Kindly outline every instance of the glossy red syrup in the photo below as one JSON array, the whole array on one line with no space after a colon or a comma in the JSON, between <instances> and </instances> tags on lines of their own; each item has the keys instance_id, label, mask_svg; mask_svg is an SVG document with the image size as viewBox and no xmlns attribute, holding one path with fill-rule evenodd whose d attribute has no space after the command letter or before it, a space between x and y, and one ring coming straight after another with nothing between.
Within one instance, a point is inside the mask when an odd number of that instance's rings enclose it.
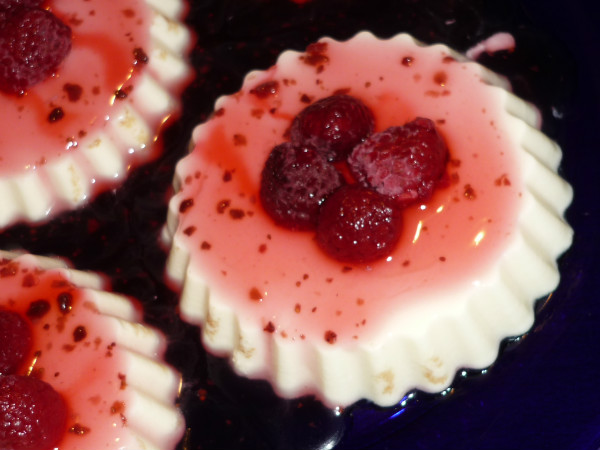
<instances>
[{"instance_id":1,"label":"glossy red syrup","mask_svg":"<svg viewBox=\"0 0 600 450\"><path fill-rule=\"evenodd\" d=\"M116 114L114 104L119 102L117 92L127 93L143 69L143 65L135 56L141 50L148 51L151 14L144 0L105 1L101 0L51 0L46 4L50 10L72 29L73 38L71 51L54 76L38 84L21 96L0 93L0 127L0 176L12 176L30 171L70 152L76 152L79 145L90 135L106 127L107 122ZM162 118L156 118L155 127Z\"/></svg>"},{"instance_id":2,"label":"glossy red syrup","mask_svg":"<svg viewBox=\"0 0 600 450\"><path fill-rule=\"evenodd\" d=\"M136 442L127 426L128 402L130 395L125 374L126 368L123 352L114 342L119 328L114 319L100 315L86 292L76 287L58 271L43 271L23 261L0 260L0 285L3 293L0 299L0 308L20 313L30 323L33 336L33 347L18 374L38 377L51 385L65 400L68 410L67 423L63 438L57 446L59 450L84 450L99 449L136 448Z\"/></svg>"},{"instance_id":3,"label":"glossy red syrup","mask_svg":"<svg viewBox=\"0 0 600 450\"><path fill-rule=\"evenodd\" d=\"M426 302L435 310L436 302L451 301L454 293L466 293L473 284L486 283L486 277L514 236L521 201L522 179L515 150L517 146L503 107L503 90L484 83L478 66L455 61L440 47L423 48L406 42L359 40L348 43L330 43L313 48L308 54L286 53L275 67L248 80L243 90L219 103L216 115L196 132L195 152L182 163L184 182L179 198L189 206L181 211L179 230L192 254L191 269L204 275L213 296L232 307L242 320L253 320L284 339L310 339L336 345L375 344L377 335L395 325L403 310ZM419 116L433 119L449 147L448 186L437 190L429 203L410 207L404 212L404 230L396 249L386 258L371 265L344 265L328 257L318 249L311 233L292 232L275 225L263 210L258 199L260 173L271 148L286 139L292 119L306 104L340 91L358 97L374 111L376 131L408 122ZM270 95L256 95L266 85L277 89L269 89Z\"/></svg>"}]
</instances>

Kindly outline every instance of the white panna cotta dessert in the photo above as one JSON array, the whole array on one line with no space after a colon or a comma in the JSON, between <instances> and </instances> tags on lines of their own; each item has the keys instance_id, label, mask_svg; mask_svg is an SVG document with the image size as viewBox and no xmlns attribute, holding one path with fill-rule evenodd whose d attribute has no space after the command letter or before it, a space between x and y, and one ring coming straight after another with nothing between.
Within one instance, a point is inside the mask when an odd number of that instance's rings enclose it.
<instances>
[{"instance_id":1,"label":"white panna cotta dessert","mask_svg":"<svg viewBox=\"0 0 600 450\"><path fill-rule=\"evenodd\" d=\"M200 326L204 345L210 352L228 357L237 372L248 377L268 379L278 394L289 398L311 393L329 406L344 406L364 398L384 406L396 404L412 388L436 393L447 388L460 368L484 369L496 359L502 338L524 334L533 324L535 301L553 291L560 282L556 259L570 246L573 232L562 216L572 198L572 188L556 173L563 153L557 144L541 133L537 108L511 94L508 81L443 45L424 45L405 33L384 41L365 31L342 43L325 37L303 52L285 51L270 70L248 73L239 92L218 99L213 116L193 131L193 151L178 164L163 238L170 247L167 274L181 288L180 311L184 320ZM407 206L402 210L403 229L397 243L384 257L369 263L343 263L325 254L315 241L314 233L290 230L274 224L260 200L261 173L272 148L288 140L293 119L309 105L339 92L357 98L373 112L375 133L408 123L419 117L431 119L448 147L447 184L436 189L428 200Z\"/></svg>"},{"instance_id":2,"label":"white panna cotta dessert","mask_svg":"<svg viewBox=\"0 0 600 450\"><path fill-rule=\"evenodd\" d=\"M0 384L4 376L24 376L37 378L48 384L60 395L66 406L66 422L57 442L47 442L54 448L65 450L115 449L124 450L154 449L159 450L174 449L182 437L185 426L183 416L175 404L181 385L181 377L161 359L167 345L162 334L141 322L142 314L140 306L133 300L104 290L104 280L95 274L71 269L60 260L0 251L0 283L3 294L0 300L0 315L17 313L30 330L31 345L22 352L22 362L5 374L0 366ZM30 448L23 444L14 448ZM17 344L8 349L17 351Z\"/></svg>"},{"instance_id":3,"label":"white panna cotta dessert","mask_svg":"<svg viewBox=\"0 0 600 450\"><path fill-rule=\"evenodd\" d=\"M80 207L98 193L121 184L132 169L155 158L162 150L161 132L181 110L179 98L192 73L185 59L192 42L191 33L180 21L188 5L182 0L125 0L120 2L51 0L43 4L50 12L71 30L71 49L51 76L20 93L0 92L0 121L2 128L0 143L0 228L19 221L36 222L51 218L60 212Z\"/></svg>"}]
</instances>

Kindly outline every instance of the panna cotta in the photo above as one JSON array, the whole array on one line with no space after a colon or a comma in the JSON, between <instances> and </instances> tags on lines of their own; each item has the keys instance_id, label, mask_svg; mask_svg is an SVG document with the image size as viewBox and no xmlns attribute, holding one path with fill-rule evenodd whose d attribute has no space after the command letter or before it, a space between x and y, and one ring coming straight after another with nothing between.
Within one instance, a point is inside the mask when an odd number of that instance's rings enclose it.
<instances>
[{"instance_id":1,"label":"panna cotta","mask_svg":"<svg viewBox=\"0 0 600 450\"><path fill-rule=\"evenodd\" d=\"M556 259L572 244L572 230L562 217L572 198L572 189L556 172L562 156L560 147L540 132L540 117L535 107L511 94L508 81L441 44L426 46L405 33L385 40L363 31L344 43L325 37L302 52L285 51L270 69L247 74L240 92L218 99L213 116L193 131L193 151L178 163L163 239L170 247L166 275L181 288L180 311L184 320L201 327L203 343L210 352L228 357L238 374L269 380L278 394L288 398L312 393L329 406L344 406L364 398L381 405L394 405L412 388L438 393L449 386L459 368L487 368L496 358L502 338L524 334L534 322L533 302L554 290L560 280ZM360 99L373 113L375 133L422 117L433 121L448 147L447 186L436 189L430 199L403 209L403 229L398 242L385 258L366 264L345 264L322 253L311 232L295 231L276 225L262 207L259 194L263 167L272 149L289 139L292 121L305 107L339 92Z\"/></svg>"},{"instance_id":2,"label":"panna cotta","mask_svg":"<svg viewBox=\"0 0 600 450\"><path fill-rule=\"evenodd\" d=\"M161 150L160 132L179 111L179 97L191 75L185 56L191 44L191 33L180 21L188 6L181 0L125 0L121 2L50 0L42 5L72 31L70 51L51 76L20 93L0 92L0 121L2 128L0 143L0 227L19 221L35 222L50 218L59 212L82 205L99 192L122 183L131 169L157 156Z\"/></svg>"},{"instance_id":3,"label":"panna cotta","mask_svg":"<svg viewBox=\"0 0 600 450\"><path fill-rule=\"evenodd\" d=\"M182 437L185 426L183 417L175 403L180 391L181 377L161 359L166 346L164 336L141 322L141 309L135 301L103 290L104 281L95 274L71 270L60 260L0 251L0 283L3 293L0 299L0 314L17 314L30 330L30 347L22 352L22 362L13 366L9 373L3 373L0 365L0 384L9 377L33 377L49 385L66 404L66 420L58 442L47 442L54 450L174 449ZM26 423L28 418L13 416L9 405L3 403L0 412L2 425L0 432L1 448L30 448L23 444L12 442L10 428L19 426L17 419ZM20 346L13 345L5 351L11 351ZM6 391L0 395L0 404L4 399Z\"/></svg>"}]
</instances>

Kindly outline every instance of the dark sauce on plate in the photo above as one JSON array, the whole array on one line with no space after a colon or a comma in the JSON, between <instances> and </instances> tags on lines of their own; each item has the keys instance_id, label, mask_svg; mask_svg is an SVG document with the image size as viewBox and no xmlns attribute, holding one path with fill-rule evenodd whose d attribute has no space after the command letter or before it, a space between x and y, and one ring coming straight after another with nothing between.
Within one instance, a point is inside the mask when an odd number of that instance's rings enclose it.
<instances>
[{"instance_id":1,"label":"dark sauce on plate","mask_svg":"<svg viewBox=\"0 0 600 450\"><path fill-rule=\"evenodd\" d=\"M192 128L208 117L218 96L232 93L240 88L244 75L251 70L268 68L282 51L289 49L303 50L308 44L326 35L342 41L362 30L369 30L383 39L404 31L427 43L440 42L462 52L497 32L510 32L516 39L516 50L481 55L479 62L510 79L516 94L537 105L543 116L543 131L560 142L563 137L562 120L569 115L569 102L574 78L573 65L568 52L548 32L535 26L526 4L516 1L486 2L481 0L191 0L188 23L195 31L198 40L190 56L198 76L185 93L182 117L168 129L163 137L164 153L158 160L133 172L122 187L102 194L81 210L64 214L48 223L33 226L19 224L0 233L0 249L23 248L33 253L65 256L76 268L104 273L110 278L114 290L137 298L144 304L146 321L164 331L169 341L167 360L182 372L184 381L181 403L189 429L178 450L221 449L339 449L384 447L386 436L404 428L439 405L485 381L487 371L463 371L458 374L451 389L435 395L412 391L394 408L380 408L364 401L342 410L329 410L311 397L288 400L278 398L266 381L242 379L232 372L225 360L207 354L200 343L198 329L182 322L176 313L177 296L163 280L166 252L159 244L160 230L164 223L175 163L185 154ZM505 340L500 358L509 358L510 350L519 338Z\"/></svg>"}]
</instances>

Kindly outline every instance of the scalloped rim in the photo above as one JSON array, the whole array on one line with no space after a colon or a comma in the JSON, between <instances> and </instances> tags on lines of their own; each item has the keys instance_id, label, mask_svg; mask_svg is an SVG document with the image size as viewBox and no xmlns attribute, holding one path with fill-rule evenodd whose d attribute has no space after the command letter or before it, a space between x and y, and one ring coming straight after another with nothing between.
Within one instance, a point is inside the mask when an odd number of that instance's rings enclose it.
<instances>
[{"instance_id":1,"label":"scalloped rim","mask_svg":"<svg viewBox=\"0 0 600 450\"><path fill-rule=\"evenodd\" d=\"M522 150L518 155L524 178L524 205L519 214L519 234L504 251L500 261L481 285L454 302L436 302L436 316L425 314L427 308L416 306L402 312L402 331L387 331L376 345L357 344L352 350L303 341L290 342L262 331L262 324L249 324L228 306L212 295L202 275L194 272L189 250L185 248L178 225L180 193L170 200L167 223L163 230L163 240L171 247L167 264L167 276L182 286L180 305L182 317L190 323L202 326L203 343L210 351L228 356L237 373L254 378L267 378L281 396L290 397L313 393L329 406L344 406L364 398L383 406L396 405L408 391L417 388L430 392L441 392L449 386L458 370L462 368L484 369L493 363L498 354L500 341L506 337L523 335L534 322L533 304L558 286L559 276L556 260L571 245L573 232L564 219L564 213L572 199L572 187L556 174L562 155L560 147L539 131L539 114L536 108L510 93L505 79L441 44L434 45L460 61L475 66L491 89L501 89L504 94L504 107L518 134ZM174 181L176 193L183 182L185 158L178 164ZM430 47L405 34L400 34L388 40L409 41L419 46ZM362 32L350 39L379 39L368 32ZM194 131L192 140L196 142L204 131L200 124ZM245 76L244 85L264 71L254 71ZM300 52L286 51L279 56L277 64L285 58ZM261 358L271 354L267 368L261 364ZM217 110L225 97L216 100ZM409 324L419 323L417 329Z\"/></svg>"},{"instance_id":2,"label":"scalloped rim","mask_svg":"<svg viewBox=\"0 0 600 450\"><path fill-rule=\"evenodd\" d=\"M175 405L175 400L179 397L182 383L181 376L167 364L159 361L166 347L165 337L158 331L140 323L141 313L127 297L102 290L106 281L98 274L71 269L65 261L56 258L44 257L21 252L8 252L0 250L0 259L17 260L23 261L26 265L38 267L46 271L57 271L84 292L90 302L93 303L106 322L106 328L116 329L115 342L124 354L124 373L126 377L129 391L127 425L131 433L134 446L118 447L123 450L133 450L146 449L164 450L174 447L184 434L185 423L182 413Z\"/></svg>"},{"instance_id":3,"label":"scalloped rim","mask_svg":"<svg viewBox=\"0 0 600 450\"><path fill-rule=\"evenodd\" d=\"M4 199L0 213L0 228L18 221L36 222L46 220L63 211L77 208L89 201L97 191L97 180L114 186L122 183L133 166L138 166L149 159L149 147L154 145L161 127L169 117L180 109L179 95L181 88L190 78L192 72L184 57L192 41L191 32L179 21L186 9L186 4L180 0L145 0L152 16L150 31L149 63L132 95L114 106L108 127L91 134L81 141L77 152L68 152L63 156L37 168L32 172L0 178L0 198ZM152 117L164 117L157 130L151 128L148 121Z\"/></svg>"}]
</instances>

